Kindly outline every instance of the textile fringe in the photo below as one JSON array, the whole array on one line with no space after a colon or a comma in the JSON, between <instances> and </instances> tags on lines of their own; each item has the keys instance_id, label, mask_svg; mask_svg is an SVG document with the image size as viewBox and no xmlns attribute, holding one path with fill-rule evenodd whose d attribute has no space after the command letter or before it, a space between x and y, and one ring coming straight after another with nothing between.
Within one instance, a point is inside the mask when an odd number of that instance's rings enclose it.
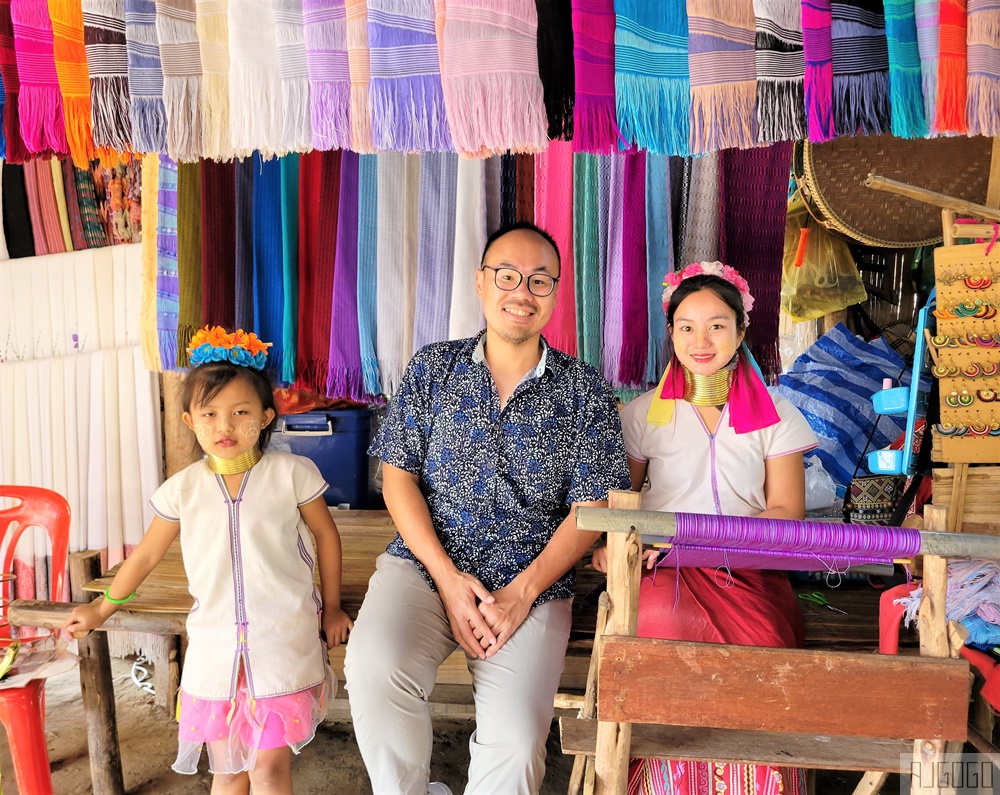
<instances>
[{"instance_id":1,"label":"textile fringe","mask_svg":"<svg viewBox=\"0 0 1000 795\"><path fill-rule=\"evenodd\" d=\"M314 145L315 137L312 132L314 128L310 121L310 84L307 76L303 75L299 77L282 79L280 83L280 94L283 107L281 140L283 149L287 152L293 151L298 152L309 151ZM345 145L349 147L349 137Z\"/></svg>"},{"instance_id":2,"label":"textile fringe","mask_svg":"<svg viewBox=\"0 0 1000 795\"><path fill-rule=\"evenodd\" d=\"M939 133L954 133L963 134L967 133L966 118L966 99L962 92L944 90L937 92L937 104L935 125ZM938 68L938 86L952 86L966 83L967 77L966 65L956 59L939 59Z\"/></svg>"},{"instance_id":3,"label":"textile fringe","mask_svg":"<svg viewBox=\"0 0 1000 795\"><path fill-rule=\"evenodd\" d=\"M79 168L89 168L95 152L91 129L91 105L89 96L69 96L63 95L63 113L65 124L65 131L68 148L73 164Z\"/></svg>"},{"instance_id":4,"label":"textile fringe","mask_svg":"<svg viewBox=\"0 0 1000 795\"><path fill-rule=\"evenodd\" d=\"M65 122L61 95L57 86L22 85L19 97L19 106L21 134L29 151L40 154L51 151L61 155L69 154L65 131Z\"/></svg>"},{"instance_id":5,"label":"textile fringe","mask_svg":"<svg viewBox=\"0 0 1000 795\"><path fill-rule=\"evenodd\" d=\"M807 129L805 106L804 86L801 80L757 80L757 96L758 142L763 143L771 143L781 141L796 140L806 137Z\"/></svg>"},{"instance_id":6,"label":"textile fringe","mask_svg":"<svg viewBox=\"0 0 1000 795\"><path fill-rule=\"evenodd\" d=\"M232 145L229 96L229 74L213 73L204 73L201 79L200 105L202 126L202 149L204 157L219 160L229 160L233 158Z\"/></svg>"},{"instance_id":7,"label":"textile fringe","mask_svg":"<svg viewBox=\"0 0 1000 795\"><path fill-rule=\"evenodd\" d=\"M130 99L127 74L108 76L91 76L91 97L92 131L95 147L107 147L120 152L127 152L131 150L131 138Z\"/></svg>"},{"instance_id":8,"label":"textile fringe","mask_svg":"<svg viewBox=\"0 0 1000 795\"><path fill-rule=\"evenodd\" d=\"M142 152L164 152L165 148L166 128L166 111L162 97L132 96L130 109L132 125L133 149Z\"/></svg>"},{"instance_id":9,"label":"textile fringe","mask_svg":"<svg viewBox=\"0 0 1000 795\"><path fill-rule=\"evenodd\" d=\"M296 362L296 386L321 394L325 393L329 364L328 359L306 359L299 357Z\"/></svg>"},{"instance_id":10,"label":"textile fringe","mask_svg":"<svg viewBox=\"0 0 1000 795\"><path fill-rule=\"evenodd\" d=\"M312 147L322 151L351 148L352 139L351 135L352 127L348 107L354 112L352 87L342 81L321 81L310 85L307 80L305 87L308 97L307 101L311 110L312 134Z\"/></svg>"},{"instance_id":11,"label":"textile fringe","mask_svg":"<svg viewBox=\"0 0 1000 795\"><path fill-rule=\"evenodd\" d=\"M891 109L889 105L889 73L880 71L861 74L837 75L834 80L834 114L838 135L877 135L887 132L884 128L885 120L891 119Z\"/></svg>"},{"instance_id":12,"label":"textile fringe","mask_svg":"<svg viewBox=\"0 0 1000 795\"><path fill-rule=\"evenodd\" d=\"M1000 136L1000 77L993 75L969 75L967 89L967 109L970 135L975 134L989 136Z\"/></svg>"},{"instance_id":13,"label":"textile fringe","mask_svg":"<svg viewBox=\"0 0 1000 795\"><path fill-rule=\"evenodd\" d=\"M810 83L810 90L804 93L808 123L809 141L816 143L832 140L837 135L834 128L832 87L833 77L833 67L831 61L818 66L806 66L807 72L811 72L812 78L807 77Z\"/></svg>"},{"instance_id":14,"label":"textile fringe","mask_svg":"<svg viewBox=\"0 0 1000 795\"><path fill-rule=\"evenodd\" d=\"M620 135L616 121L614 98L601 98L585 94L578 94L575 99L573 129L574 151L593 154L611 154L614 150L613 143L604 147L603 143L609 141L614 142Z\"/></svg>"},{"instance_id":15,"label":"textile fringe","mask_svg":"<svg viewBox=\"0 0 1000 795\"><path fill-rule=\"evenodd\" d=\"M350 88L350 108L348 117L350 126L350 148L361 154L372 154L376 152L372 141L370 111L369 84L352 84Z\"/></svg>"},{"instance_id":16,"label":"textile fringe","mask_svg":"<svg viewBox=\"0 0 1000 795\"><path fill-rule=\"evenodd\" d=\"M282 112L282 104L277 101L281 87L277 72L255 64L237 62L230 65L230 97L239 100L230 103L230 115L234 156L241 158L250 156L256 148L265 159L285 153L280 151L281 131L283 127Z\"/></svg>"},{"instance_id":17,"label":"textile fringe","mask_svg":"<svg viewBox=\"0 0 1000 795\"><path fill-rule=\"evenodd\" d=\"M890 67L889 78L889 90L893 135L900 138L920 138L927 136L928 130L924 109L921 74L919 69L905 69L897 67Z\"/></svg>"},{"instance_id":18,"label":"textile fringe","mask_svg":"<svg viewBox=\"0 0 1000 795\"><path fill-rule=\"evenodd\" d=\"M379 150L410 151L452 151L452 145L442 93L434 90L438 76L382 79L373 80L369 88L370 105L372 118L380 119L372 133L374 147Z\"/></svg>"},{"instance_id":19,"label":"textile fringe","mask_svg":"<svg viewBox=\"0 0 1000 795\"><path fill-rule=\"evenodd\" d=\"M201 76L170 76L164 80L163 91L163 104L168 119L184 120L185 123L169 124L167 128L167 146L169 157L178 162L193 162L200 159L202 152L202 136L200 110L201 96Z\"/></svg>"},{"instance_id":20,"label":"textile fringe","mask_svg":"<svg viewBox=\"0 0 1000 795\"><path fill-rule=\"evenodd\" d=\"M355 400L362 400L366 394L364 387L363 375L362 371L344 367L330 368L327 374L324 394L328 397L347 398Z\"/></svg>"},{"instance_id":21,"label":"textile fringe","mask_svg":"<svg viewBox=\"0 0 1000 795\"><path fill-rule=\"evenodd\" d=\"M454 99L449 109L448 120L455 149L464 156L481 157L508 151L527 154L545 151L547 147L547 117L540 83L536 74L504 72L491 72L473 75L445 76ZM511 108L517 108L518 112L512 113Z\"/></svg>"},{"instance_id":22,"label":"textile fringe","mask_svg":"<svg viewBox=\"0 0 1000 795\"><path fill-rule=\"evenodd\" d=\"M645 76L616 74L616 91L617 121L623 138L654 154L685 156L690 155L690 81L676 79L666 80ZM666 143L666 152L661 145L661 141Z\"/></svg>"},{"instance_id":23,"label":"textile fringe","mask_svg":"<svg viewBox=\"0 0 1000 795\"><path fill-rule=\"evenodd\" d=\"M691 87L691 154L700 154L730 148L746 149L756 146L756 83L751 81L710 86Z\"/></svg>"}]
</instances>

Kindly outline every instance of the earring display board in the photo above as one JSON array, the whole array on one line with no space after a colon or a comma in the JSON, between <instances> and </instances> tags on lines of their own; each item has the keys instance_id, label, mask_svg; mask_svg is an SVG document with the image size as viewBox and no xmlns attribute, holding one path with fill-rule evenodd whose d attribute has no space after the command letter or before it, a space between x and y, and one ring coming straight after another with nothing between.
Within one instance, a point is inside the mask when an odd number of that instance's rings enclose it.
<instances>
[{"instance_id":1,"label":"earring display board","mask_svg":"<svg viewBox=\"0 0 1000 795\"><path fill-rule=\"evenodd\" d=\"M940 380L941 422L933 428L940 441L941 460L951 463L1000 463L1000 246L978 244L947 246L935 250L936 306L937 332L929 341L933 362L932 374Z\"/></svg>"}]
</instances>

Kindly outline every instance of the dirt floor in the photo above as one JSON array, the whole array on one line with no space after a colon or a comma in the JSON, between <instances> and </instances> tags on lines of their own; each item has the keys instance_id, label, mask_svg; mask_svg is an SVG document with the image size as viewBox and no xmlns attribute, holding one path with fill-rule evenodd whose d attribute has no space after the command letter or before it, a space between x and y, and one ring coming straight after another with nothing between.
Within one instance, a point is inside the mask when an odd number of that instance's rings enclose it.
<instances>
[{"instance_id":1,"label":"dirt floor","mask_svg":"<svg viewBox=\"0 0 1000 795\"><path fill-rule=\"evenodd\" d=\"M126 788L129 795L176 795L210 792L211 776L206 771L192 777L175 774L170 769L176 750L176 725L166 711L152 704L153 697L136 687L129 678L131 661L114 660L117 714ZM48 680L46 690L48 747L56 795L85 795L92 791L78 674L75 670ZM350 723L325 722L315 739L292 763L296 795L367 795L371 790ZM468 740L474 725L468 720L435 720L432 779L446 782L457 795L463 790L469 757ZM566 790L573 759L560 753L556 724L548 742L548 768L541 795L563 795ZM861 774L823 772L817 778L817 795L844 795L851 793ZM8 795L18 793L5 740L0 742L0 770L3 774L2 791ZM897 783L884 789L886 795L899 791Z\"/></svg>"}]
</instances>

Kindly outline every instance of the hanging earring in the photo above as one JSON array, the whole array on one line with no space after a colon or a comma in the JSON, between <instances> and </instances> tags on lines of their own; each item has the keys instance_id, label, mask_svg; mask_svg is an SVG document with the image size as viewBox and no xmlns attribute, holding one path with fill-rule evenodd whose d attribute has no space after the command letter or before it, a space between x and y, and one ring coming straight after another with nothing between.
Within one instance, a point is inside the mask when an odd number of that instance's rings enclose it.
<instances>
[{"instance_id":1,"label":"hanging earring","mask_svg":"<svg viewBox=\"0 0 1000 795\"><path fill-rule=\"evenodd\" d=\"M982 374L982 369L978 363L973 362L961 370L961 373L965 378L974 379L978 377Z\"/></svg>"},{"instance_id":2,"label":"hanging earring","mask_svg":"<svg viewBox=\"0 0 1000 795\"><path fill-rule=\"evenodd\" d=\"M972 405L975 399L973 395L969 393L967 389L963 389L962 392L958 395L957 400L958 406L967 407Z\"/></svg>"},{"instance_id":3,"label":"hanging earring","mask_svg":"<svg viewBox=\"0 0 1000 795\"><path fill-rule=\"evenodd\" d=\"M981 401L986 402L994 402L996 399L996 392L991 389L986 389L984 390L977 390L976 395Z\"/></svg>"},{"instance_id":4,"label":"hanging earring","mask_svg":"<svg viewBox=\"0 0 1000 795\"><path fill-rule=\"evenodd\" d=\"M945 396L945 401L946 405L950 407L955 408L959 407L958 398L958 392L953 390L950 395Z\"/></svg>"}]
</instances>

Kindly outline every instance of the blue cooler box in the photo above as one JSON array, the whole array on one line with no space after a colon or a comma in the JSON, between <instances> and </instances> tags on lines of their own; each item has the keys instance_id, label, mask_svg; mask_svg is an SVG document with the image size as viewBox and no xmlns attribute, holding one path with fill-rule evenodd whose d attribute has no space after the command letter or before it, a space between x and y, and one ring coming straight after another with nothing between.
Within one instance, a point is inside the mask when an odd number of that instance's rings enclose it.
<instances>
[{"instance_id":1,"label":"blue cooler box","mask_svg":"<svg viewBox=\"0 0 1000 795\"><path fill-rule=\"evenodd\" d=\"M338 410L323 410L279 417L269 444L270 449L297 454L312 459L330 486L323 495L326 503L331 506L346 505L353 509L367 509L369 505L369 465L367 450L370 439L373 410L366 407Z\"/></svg>"}]
</instances>

